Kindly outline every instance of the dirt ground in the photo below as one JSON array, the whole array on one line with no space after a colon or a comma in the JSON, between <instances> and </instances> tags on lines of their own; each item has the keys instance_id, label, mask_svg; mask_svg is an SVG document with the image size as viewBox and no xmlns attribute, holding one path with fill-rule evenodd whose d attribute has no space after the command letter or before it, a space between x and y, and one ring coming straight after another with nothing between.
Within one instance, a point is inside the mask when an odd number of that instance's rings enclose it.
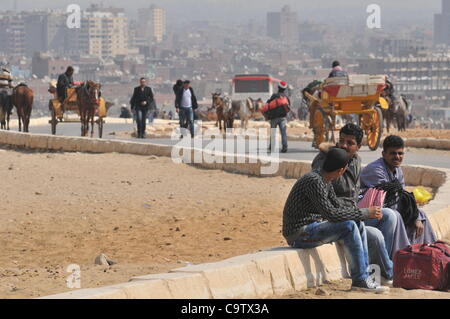
<instances>
[{"instance_id":1,"label":"dirt ground","mask_svg":"<svg viewBox=\"0 0 450 319\"><path fill-rule=\"evenodd\" d=\"M377 294L351 291L351 279L347 279L326 284L319 288L313 288L296 294L283 297L282 299L450 299L450 292L427 291L423 290L409 290L395 288L391 288L389 292L384 294Z\"/></svg>"},{"instance_id":2,"label":"dirt ground","mask_svg":"<svg viewBox=\"0 0 450 319\"><path fill-rule=\"evenodd\" d=\"M69 291L66 285L67 267L72 264L80 264L82 288L92 288L126 282L133 276L164 272L187 265L219 261L227 258L285 244L280 232L284 203L296 180L280 178L258 178L200 169L184 165L175 165L169 158L112 154L42 153L0 149L2 180L2 200L0 232L0 298L32 298ZM118 264L113 266L98 266L94 264L95 257L103 252ZM351 298L356 295L343 291L345 283L330 286L334 297ZM306 292L289 298L315 298L314 292ZM401 291L400 296L410 297L410 293Z\"/></svg>"},{"instance_id":3,"label":"dirt ground","mask_svg":"<svg viewBox=\"0 0 450 319\"><path fill-rule=\"evenodd\" d=\"M285 245L280 230L282 209L289 192L295 181L278 178L261 179L217 171L203 170L184 165L174 165L170 159L116 154L96 155L73 153L34 153L0 150L2 179L2 202L0 232L0 298L31 298L68 291L65 281L68 275L66 268L71 264L80 264L82 289L127 282L131 276L165 272L191 263L195 264L217 261L263 249ZM95 266L94 259L103 252L119 264L110 267Z\"/></svg>"}]
</instances>

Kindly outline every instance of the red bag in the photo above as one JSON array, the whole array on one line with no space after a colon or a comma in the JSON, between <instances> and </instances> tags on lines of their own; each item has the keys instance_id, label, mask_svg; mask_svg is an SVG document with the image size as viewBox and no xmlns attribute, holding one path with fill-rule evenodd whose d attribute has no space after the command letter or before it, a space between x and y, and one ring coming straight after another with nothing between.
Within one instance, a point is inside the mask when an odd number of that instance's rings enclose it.
<instances>
[{"instance_id":1,"label":"red bag","mask_svg":"<svg viewBox=\"0 0 450 319\"><path fill-rule=\"evenodd\" d=\"M410 246L397 252L394 258L394 288L434 290L447 291L450 287L450 245L441 241L432 244L418 244Z\"/></svg>"}]
</instances>

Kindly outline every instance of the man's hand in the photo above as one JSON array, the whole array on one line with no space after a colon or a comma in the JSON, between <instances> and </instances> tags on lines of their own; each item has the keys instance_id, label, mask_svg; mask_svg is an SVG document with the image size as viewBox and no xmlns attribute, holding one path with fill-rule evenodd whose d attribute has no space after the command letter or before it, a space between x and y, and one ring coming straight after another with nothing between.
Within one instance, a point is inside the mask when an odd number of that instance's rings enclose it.
<instances>
[{"instance_id":1,"label":"man's hand","mask_svg":"<svg viewBox=\"0 0 450 319\"><path fill-rule=\"evenodd\" d=\"M415 225L416 229L416 237L421 237L423 235L424 231L424 226L422 221L416 221Z\"/></svg>"},{"instance_id":2,"label":"man's hand","mask_svg":"<svg viewBox=\"0 0 450 319\"><path fill-rule=\"evenodd\" d=\"M142 102L141 103L142 107L143 106L147 105L147 103L148 102L144 101Z\"/></svg>"},{"instance_id":3,"label":"man's hand","mask_svg":"<svg viewBox=\"0 0 450 319\"><path fill-rule=\"evenodd\" d=\"M178 107L176 110L176 113L179 113L180 109Z\"/></svg>"},{"instance_id":4,"label":"man's hand","mask_svg":"<svg viewBox=\"0 0 450 319\"><path fill-rule=\"evenodd\" d=\"M370 216L369 214L370 219L376 219L381 220L383 217L382 210L381 212L381 207L371 207L369 208Z\"/></svg>"}]
</instances>

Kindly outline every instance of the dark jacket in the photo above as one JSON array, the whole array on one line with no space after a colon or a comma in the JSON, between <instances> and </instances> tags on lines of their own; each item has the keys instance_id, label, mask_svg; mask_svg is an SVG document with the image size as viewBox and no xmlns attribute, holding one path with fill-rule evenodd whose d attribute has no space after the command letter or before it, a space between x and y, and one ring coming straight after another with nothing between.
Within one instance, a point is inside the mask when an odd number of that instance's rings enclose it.
<instances>
[{"instance_id":1,"label":"dark jacket","mask_svg":"<svg viewBox=\"0 0 450 319\"><path fill-rule=\"evenodd\" d=\"M73 78L72 76L68 76L65 72L58 77L57 86L57 93L59 97L66 97L66 92L67 88L72 88L74 84Z\"/></svg>"},{"instance_id":2,"label":"dark jacket","mask_svg":"<svg viewBox=\"0 0 450 319\"><path fill-rule=\"evenodd\" d=\"M134 89L134 92L132 97L130 101L130 104L133 110L136 107L144 107L151 108L154 103L154 97L153 92L151 88L147 86L146 86L143 91L140 86ZM148 103L144 106L141 105L142 102L146 102Z\"/></svg>"},{"instance_id":3,"label":"dark jacket","mask_svg":"<svg viewBox=\"0 0 450 319\"><path fill-rule=\"evenodd\" d=\"M362 162L360 157L356 155L349 161L349 166L343 176L338 179L333 181L332 184L337 197L350 202L356 203L360 200L358 198L360 194L361 185L360 181L361 171L362 171L361 166ZM335 145L325 143L318 146L321 152L317 155L312 164L313 170L321 170L323 166L325 159L329 149Z\"/></svg>"},{"instance_id":4,"label":"dark jacket","mask_svg":"<svg viewBox=\"0 0 450 319\"><path fill-rule=\"evenodd\" d=\"M183 95L184 91L184 87L183 89L179 90L177 94L176 99L175 105L177 109L180 108ZM195 95L194 90L190 87L189 89L191 92L192 107L193 109L194 110L198 109L198 105L196 96Z\"/></svg>"}]
</instances>

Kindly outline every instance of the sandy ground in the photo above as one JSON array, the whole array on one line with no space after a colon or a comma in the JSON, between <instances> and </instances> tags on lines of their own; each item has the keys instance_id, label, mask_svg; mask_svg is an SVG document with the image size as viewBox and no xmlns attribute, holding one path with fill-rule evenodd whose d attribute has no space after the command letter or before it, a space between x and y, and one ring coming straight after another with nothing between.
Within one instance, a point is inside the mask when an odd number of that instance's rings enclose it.
<instances>
[{"instance_id":1,"label":"sandy ground","mask_svg":"<svg viewBox=\"0 0 450 319\"><path fill-rule=\"evenodd\" d=\"M313 288L296 294L283 297L282 299L450 299L450 292L427 291L423 290L409 290L395 288L391 288L388 293L380 294L357 292L351 291L351 279L346 279L344 280L338 281L326 284L319 288Z\"/></svg>"},{"instance_id":2,"label":"sandy ground","mask_svg":"<svg viewBox=\"0 0 450 319\"><path fill-rule=\"evenodd\" d=\"M127 282L132 276L166 272L190 263L195 264L218 261L231 257L285 244L280 232L283 206L295 180L280 178L258 178L200 169L184 165L175 165L167 158L111 154L98 155L74 153L40 153L0 149L2 180L2 202L0 232L0 298L31 298L69 291L66 286L67 268L70 264L80 264L82 289ZM349 284L345 283L324 288L332 290L332 297L357 298L351 293L346 294L344 286ZM95 266L94 259L103 252L119 264L112 266ZM314 298L314 292L306 292L289 298ZM410 293L400 291L400 296L409 297Z\"/></svg>"},{"instance_id":3,"label":"sandy ground","mask_svg":"<svg viewBox=\"0 0 450 319\"><path fill-rule=\"evenodd\" d=\"M127 282L131 276L165 272L189 263L196 264L215 261L284 244L280 231L282 209L289 192L295 181L278 178L259 179L217 171L203 170L184 165L174 165L170 159L116 154L94 155L71 153L31 153L1 150L2 202L0 232L0 298L30 298L68 291L65 281L67 265L76 264L81 265L82 289ZM119 264L109 267L94 265L95 256L104 253Z\"/></svg>"}]
</instances>

